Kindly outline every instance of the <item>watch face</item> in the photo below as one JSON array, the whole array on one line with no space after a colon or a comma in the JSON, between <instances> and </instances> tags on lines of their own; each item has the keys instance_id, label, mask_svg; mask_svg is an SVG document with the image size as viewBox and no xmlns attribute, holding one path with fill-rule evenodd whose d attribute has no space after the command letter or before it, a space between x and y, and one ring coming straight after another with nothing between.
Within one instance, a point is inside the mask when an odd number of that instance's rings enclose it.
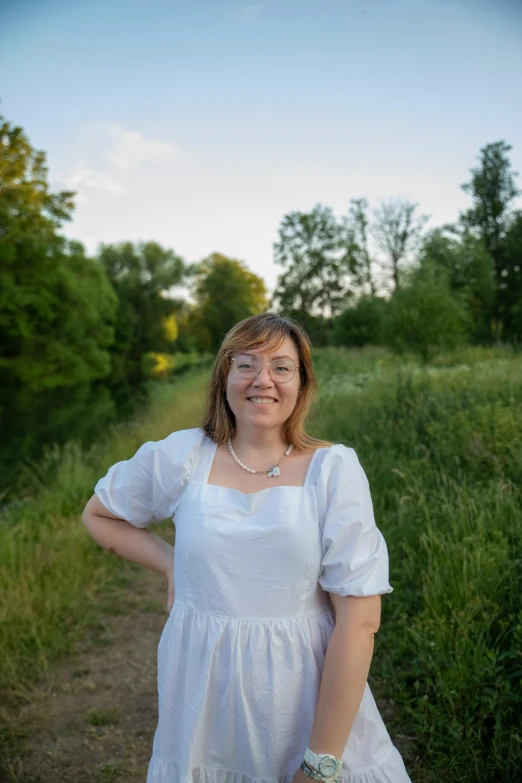
<instances>
[{"instance_id":1,"label":"watch face","mask_svg":"<svg viewBox=\"0 0 522 783\"><path fill-rule=\"evenodd\" d=\"M338 761L335 757L331 756L332 757L326 757L321 760L319 766L319 770L321 774L326 777L331 777L337 774L339 767Z\"/></svg>"}]
</instances>

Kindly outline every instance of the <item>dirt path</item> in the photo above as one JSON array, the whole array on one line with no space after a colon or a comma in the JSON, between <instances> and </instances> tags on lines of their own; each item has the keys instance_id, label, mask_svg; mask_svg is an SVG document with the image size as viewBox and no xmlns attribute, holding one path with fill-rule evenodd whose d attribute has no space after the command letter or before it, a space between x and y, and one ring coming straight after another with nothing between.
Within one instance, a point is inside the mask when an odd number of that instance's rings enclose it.
<instances>
[{"instance_id":1,"label":"dirt path","mask_svg":"<svg viewBox=\"0 0 522 783\"><path fill-rule=\"evenodd\" d=\"M16 723L29 734L22 757L14 762L14 772L4 780L16 783L108 783L124 781L128 783L145 783L157 718L156 656L159 637L166 621L166 581L162 575L141 568L133 577L136 587L131 593L140 600L125 602L122 614L109 617L89 639L78 644L76 652L70 659L51 668L35 692L33 702L22 709L16 718ZM393 707L386 701L376 700L385 722L393 715ZM405 750L405 740L399 737L393 740L402 754Z\"/></svg>"},{"instance_id":2,"label":"dirt path","mask_svg":"<svg viewBox=\"0 0 522 783\"><path fill-rule=\"evenodd\" d=\"M144 783L157 719L156 653L160 634L167 619L166 604L166 581L163 575L141 568L138 574L132 574L135 582L132 593L139 596L139 601L124 601L124 613L108 617L88 639L79 643L73 656L50 669L34 694L32 703L23 707L17 717L17 724L29 734L22 758L16 761L14 773L7 779L17 783L108 783L116 780L131 783Z\"/></svg>"}]
</instances>

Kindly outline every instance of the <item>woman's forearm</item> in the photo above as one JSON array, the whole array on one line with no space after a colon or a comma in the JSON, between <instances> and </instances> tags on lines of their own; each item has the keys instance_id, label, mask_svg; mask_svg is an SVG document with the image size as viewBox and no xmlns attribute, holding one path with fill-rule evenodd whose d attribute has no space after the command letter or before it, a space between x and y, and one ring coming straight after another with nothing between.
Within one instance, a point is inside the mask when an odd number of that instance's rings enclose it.
<instances>
[{"instance_id":1,"label":"woman's forearm","mask_svg":"<svg viewBox=\"0 0 522 783\"><path fill-rule=\"evenodd\" d=\"M162 539L145 528L137 528L125 520L103 517L87 513L82 518L83 523L94 540L105 549L146 568L166 574L168 570L173 568L173 556L174 548Z\"/></svg>"},{"instance_id":2,"label":"woman's forearm","mask_svg":"<svg viewBox=\"0 0 522 783\"><path fill-rule=\"evenodd\" d=\"M364 693L374 649L374 634L369 628L359 628L349 629L336 627L332 633L326 652L318 699L309 745L311 751L315 753L330 753L341 758Z\"/></svg>"}]
</instances>

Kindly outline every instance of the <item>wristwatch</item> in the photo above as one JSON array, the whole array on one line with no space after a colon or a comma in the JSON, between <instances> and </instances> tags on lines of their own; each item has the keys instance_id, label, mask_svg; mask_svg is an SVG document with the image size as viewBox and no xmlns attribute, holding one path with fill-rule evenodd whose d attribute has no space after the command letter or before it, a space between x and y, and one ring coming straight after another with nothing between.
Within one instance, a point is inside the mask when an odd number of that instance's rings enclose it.
<instances>
[{"instance_id":1,"label":"wristwatch","mask_svg":"<svg viewBox=\"0 0 522 783\"><path fill-rule=\"evenodd\" d=\"M316 754L307 748L304 755L304 759L301 768L306 775L311 778L328 783L335 781L338 776L341 769L342 760L331 754Z\"/></svg>"},{"instance_id":2,"label":"wristwatch","mask_svg":"<svg viewBox=\"0 0 522 783\"><path fill-rule=\"evenodd\" d=\"M304 760L303 761L300 766L300 768L304 773L307 776L313 779L322 783L338 783L338 777L334 778L329 778L327 779L322 776L309 768Z\"/></svg>"}]
</instances>

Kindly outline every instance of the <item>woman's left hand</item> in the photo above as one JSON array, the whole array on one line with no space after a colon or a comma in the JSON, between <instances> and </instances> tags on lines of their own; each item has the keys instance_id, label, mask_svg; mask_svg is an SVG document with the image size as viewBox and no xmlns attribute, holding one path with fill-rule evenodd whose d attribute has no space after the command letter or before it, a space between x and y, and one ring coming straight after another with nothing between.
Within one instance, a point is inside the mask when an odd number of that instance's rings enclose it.
<instances>
[{"instance_id":1,"label":"woman's left hand","mask_svg":"<svg viewBox=\"0 0 522 783\"><path fill-rule=\"evenodd\" d=\"M295 774L292 783L313 783L314 779L309 777L303 772L300 767ZM334 783L338 783L339 775L334 782Z\"/></svg>"},{"instance_id":2,"label":"woman's left hand","mask_svg":"<svg viewBox=\"0 0 522 783\"><path fill-rule=\"evenodd\" d=\"M301 768L298 768L297 772L296 772L292 781L292 783L313 783L313 779L308 777L302 770Z\"/></svg>"}]
</instances>

